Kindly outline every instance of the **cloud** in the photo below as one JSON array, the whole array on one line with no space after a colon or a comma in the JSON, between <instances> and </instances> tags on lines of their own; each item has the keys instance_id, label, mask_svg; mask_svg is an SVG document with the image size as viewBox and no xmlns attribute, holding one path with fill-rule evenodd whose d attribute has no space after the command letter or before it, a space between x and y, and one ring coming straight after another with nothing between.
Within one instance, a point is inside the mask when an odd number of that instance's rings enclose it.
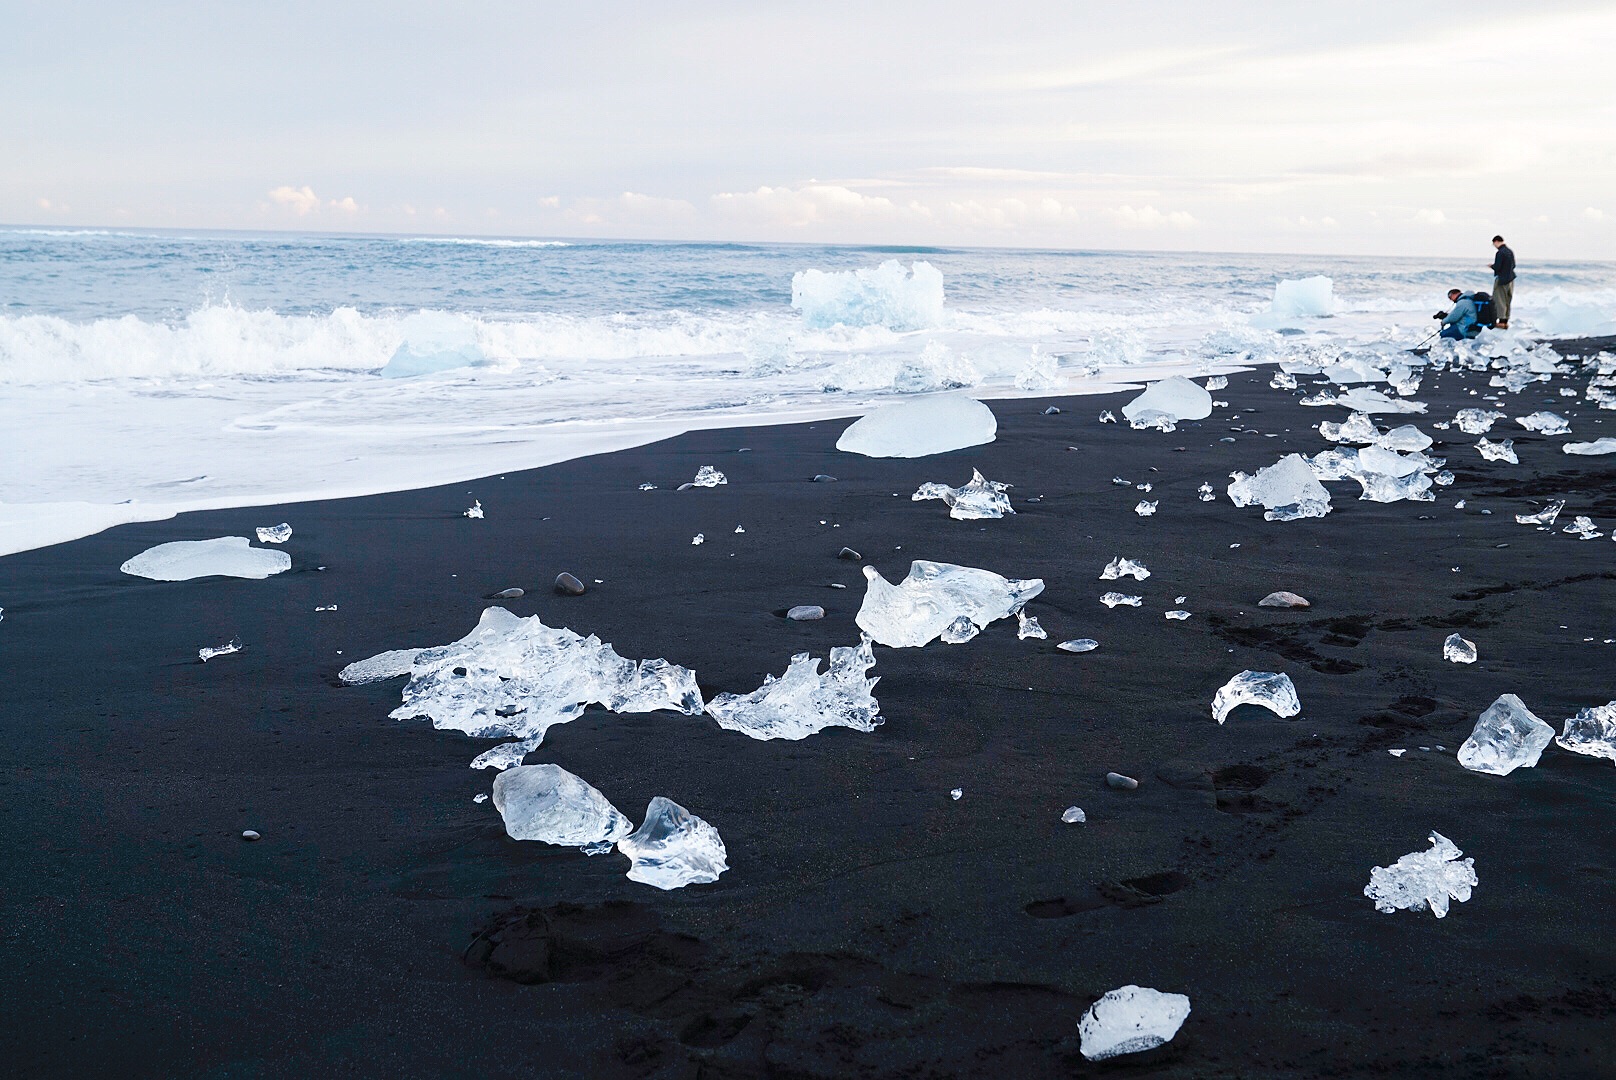
<instances>
[{"instance_id":1,"label":"cloud","mask_svg":"<svg viewBox=\"0 0 1616 1080\"><path fill-rule=\"evenodd\" d=\"M718 214L799 229L821 223L891 218L904 214L922 217L929 216L929 211L915 203L900 207L885 197L864 195L843 185L810 183L796 188L763 186L751 192L714 194L709 201Z\"/></svg>"},{"instance_id":2,"label":"cloud","mask_svg":"<svg viewBox=\"0 0 1616 1080\"><path fill-rule=\"evenodd\" d=\"M319 209L320 201L310 187L306 185L299 188L284 185L268 191L268 198L276 205L289 208L299 216L304 216Z\"/></svg>"},{"instance_id":3,"label":"cloud","mask_svg":"<svg viewBox=\"0 0 1616 1080\"><path fill-rule=\"evenodd\" d=\"M1197 223L1196 219L1189 213L1182 211L1162 212L1150 204L1137 209L1128 204L1107 211L1108 215L1114 223L1123 228L1152 230L1165 228L1184 229L1194 227Z\"/></svg>"},{"instance_id":4,"label":"cloud","mask_svg":"<svg viewBox=\"0 0 1616 1080\"><path fill-rule=\"evenodd\" d=\"M569 219L584 225L637 225L660 226L688 220L695 214L695 207L685 200L664 198L632 192L624 192L614 198L581 198L572 200L565 213Z\"/></svg>"},{"instance_id":5,"label":"cloud","mask_svg":"<svg viewBox=\"0 0 1616 1080\"><path fill-rule=\"evenodd\" d=\"M341 212L350 214L358 212L359 206L351 196L347 196L340 200L333 200L329 205L334 209Z\"/></svg>"},{"instance_id":6,"label":"cloud","mask_svg":"<svg viewBox=\"0 0 1616 1080\"><path fill-rule=\"evenodd\" d=\"M1448 219L1442 210L1424 209L1422 208L1415 213L1411 220L1415 224L1437 227L1445 225Z\"/></svg>"},{"instance_id":7,"label":"cloud","mask_svg":"<svg viewBox=\"0 0 1616 1080\"><path fill-rule=\"evenodd\" d=\"M1606 220L1608 215L1603 210L1590 206L1583 210L1582 217L1588 221L1597 222L1602 222Z\"/></svg>"}]
</instances>

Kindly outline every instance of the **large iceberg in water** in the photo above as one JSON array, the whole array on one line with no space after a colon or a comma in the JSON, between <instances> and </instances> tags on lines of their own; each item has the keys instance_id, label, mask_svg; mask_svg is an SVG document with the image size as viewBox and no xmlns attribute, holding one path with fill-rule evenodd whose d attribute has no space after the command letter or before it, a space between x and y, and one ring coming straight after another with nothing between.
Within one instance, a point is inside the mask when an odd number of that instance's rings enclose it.
<instances>
[{"instance_id":1,"label":"large iceberg in water","mask_svg":"<svg viewBox=\"0 0 1616 1080\"><path fill-rule=\"evenodd\" d=\"M509 768L495 777L491 797L505 824L506 831L513 839L540 841L556 845L577 847L612 843L629 834L635 827L597 790L579 777L552 763Z\"/></svg>"},{"instance_id":2,"label":"large iceberg in water","mask_svg":"<svg viewBox=\"0 0 1616 1080\"><path fill-rule=\"evenodd\" d=\"M669 891L689 884L714 882L727 868L727 851L716 828L671 800L658 795L649 802L644 821L637 830L617 841L617 850L630 858L632 865L626 876L631 880Z\"/></svg>"},{"instance_id":3,"label":"large iceberg in water","mask_svg":"<svg viewBox=\"0 0 1616 1080\"><path fill-rule=\"evenodd\" d=\"M871 457L915 458L993 442L996 436L997 422L991 410L981 402L965 396L943 396L896 403L878 408L850 425L837 440L836 449Z\"/></svg>"},{"instance_id":4,"label":"large iceberg in water","mask_svg":"<svg viewBox=\"0 0 1616 1080\"><path fill-rule=\"evenodd\" d=\"M872 565L863 569L869 585L855 623L876 642L892 647L921 647L941 636L952 643L966 640L992 621L1010 616L1044 590L1043 579L1008 579L989 571L951 564L914 560L907 578L896 586L886 581Z\"/></svg>"},{"instance_id":5,"label":"large iceberg in water","mask_svg":"<svg viewBox=\"0 0 1616 1080\"><path fill-rule=\"evenodd\" d=\"M793 655L788 671L778 679L768 674L760 688L748 695L722 693L709 702L705 710L724 728L761 740L780 739L799 740L834 725L869 732L883 722L872 691L879 679L865 677L875 662L869 636L865 635L859 646L832 648L828 673L819 674L819 661L806 652Z\"/></svg>"},{"instance_id":6,"label":"large iceberg in water","mask_svg":"<svg viewBox=\"0 0 1616 1080\"><path fill-rule=\"evenodd\" d=\"M292 564L291 556L282 551L251 547L247 537L230 536L200 541L175 541L151 547L123 563L120 568L123 573L160 581L183 581L202 577L219 576L259 580L289 570Z\"/></svg>"},{"instance_id":7,"label":"large iceberg in water","mask_svg":"<svg viewBox=\"0 0 1616 1080\"><path fill-rule=\"evenodd\" d=\"M508 752L484 754L478 765L510 765L540 743L549 727L575 719L591 702L622 714L670 709L697 716L704 706L693 672L660 659L631 662L593 635L585 638L568 629L545 626L537 615L522 619L499 607L489 607L469 635L448 645L418 650L410 657L402 704L389 715L399 720L427 716L436 728L461 731L476 737L513 736L522 741L508 745ZM382 672L402 668L403 651L392 651L345 668L340 677L351 683L374 681Z\"/></svg>"},{"instance_id":8,"label":"large iceberg in water","mask_svg":"<svg viewBox=\"0 0 1616 1080\"><path fill-rule=\"evenodd\" d=\"M1391 913L1400 909L1423 910L1428 907L1436 918L1444 918L1450 907L1450 899L1467 902L1478 882L1472 857L1460 860L1461 850L1444 836L1433 831L1429 838L1433 848L1404 855L1389 867L1374 867L1364 894L1373 900L1378 911Z\"/></svg>"},{"instance_id":9,"label":"large iceberg in water","mask_svg":"<svg viewBox=\"0 0 1616 1080\"><path fill-rule=\"evenodd\" d=\"M1265 521L1286 521L1307 518L1321 518L1330 512L1331 494L1319 481L1301 455L1293 453L1249 476L1241 472L1234 473L1226 494L1236 506L1242 507L1259 503L1266 508Z\"/></svg>"},{"instance_id":10,"label":"large iceberg in water","mask_svg":"<svg viewBox=\"0 0 1616 1080\"><path fill-rule=\"evenodd\" d=\"M379 374L388 378L404 378L481 364L487 360L477 342L474 325L461 315L435 311L423 311L405 318L402 325L404 339Z\"/></svg>"},{"instance_id":11,"label":"large iceberg in water","mask_svg":"<svg viewBox=\"0 0 1616 1080\"><path fill-rule=\"evenodd\" d=\"M818 330L838 325L854 327L879 326L902 331L925 329L942 323L944 311L943 274L926 261L917 261L906 269L898 260L889 260L874 268L827 272L811 268L793 274L791 306L800 312L804 325Z\"/></svg>"},{"instance_id":12,"label":"large iceberg in water","mask_svg":"<svg viewBox=\"0 0 1616 1080\"><path fill-rule=\"evenodd\" d=\"M1124 417L1130 420L1146 418L1146 414L1163 414L1173 421L1206 419L1212 411L1212 397L1203 387L1182 376L1174 376L1148 385L1145 391L1124 406L1122 410Z\"/></svg>"}]
</instances>

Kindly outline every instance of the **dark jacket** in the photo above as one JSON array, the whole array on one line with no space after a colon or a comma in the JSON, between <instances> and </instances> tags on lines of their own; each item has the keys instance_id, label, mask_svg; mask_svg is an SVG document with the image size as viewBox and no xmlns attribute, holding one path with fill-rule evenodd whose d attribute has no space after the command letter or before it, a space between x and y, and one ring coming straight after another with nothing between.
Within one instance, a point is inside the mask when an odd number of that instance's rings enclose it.
<instances>
[{"instance_id":1,"label":"dark jacket","mask_svg":"<svg viewBox=\"0 0 1616 1080\"><path fill-rule=\"evenodd\" d=\"M1515 257L1511 249L1505 244L1497 248L1495 257L1492 266L1496 281L1501 284L1511 283L1515 278Z\"/></svg>"}]
</instances>

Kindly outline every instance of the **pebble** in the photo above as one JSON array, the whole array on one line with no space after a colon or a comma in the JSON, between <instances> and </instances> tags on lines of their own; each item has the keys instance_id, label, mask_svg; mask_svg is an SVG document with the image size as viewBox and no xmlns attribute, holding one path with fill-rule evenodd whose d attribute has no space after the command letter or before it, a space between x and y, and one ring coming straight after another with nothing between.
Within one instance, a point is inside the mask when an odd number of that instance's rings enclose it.
<instances>
[{"instance_id":1,"label":"pebble","mask_svg":"<svg viewBox=\"0 0 1616 1080\"><path fill-rule=\"evenodd\" d=\"M1118 790L1136 790L1139 786L1139 781L1135 779L1113 771L1106 774L1106 781L1109 787Z\"/></svg>"},{"instance_id":2,"label":"pebble","mask_svg":"<svg viewBox=\"0 0 1616 1080\"><path fill-rule=\"evenodd\" d=\"M514 587L501 590L488 595L486 599L510 599L519 598L525 595L525 591L521 588Z\"/></svg>"},{"instance_id":3,"label":"pebble","mask_svg":"<svg viewBox=\"0 0 1616 1080\"><path fill-rule=\"evenodd\" d=\"M241 837L244 841L252 842L261 839L261 834L254 830L249 829L242 832Z\"/></svg>"},{"instance_id":4,"label":"pebble","mask_svg":"<svg viewBox=\"0 0 1616 1080\"><path fill-rule=\"evenodd\" d=\"M1259 601L1259 607L1280 608L1306 608L1312 606L1306 598L1289 591L1275 591L1267 595Z\"/></svg>"},{"instance_id":5,"label":"pebble","mask_svg":"<svg viewBox=\"0 0 1616 1080\"><path fill-rule=\"evenodd\" d=\"M862 561L862 555L855 550L848 547L844 547L837 553L837 558L852 561Z\"/></svg>"},{"instance_id":6,"label":"pebble","mask_svg":"<svg viewBox=\"0 0 1616 1080\"><path fill-rule=\"evenodd\" d=\"M576 596L585 594L586 587L579 579L570 573L563 572L555 579L554 588L558 594Z\"/></svg>"},{"instance_id":7,"label":"pebble","mask_svg":"<svg viewBox=\"0 0 1616 1080\"><path fill-rule=\"evenodd\" d=\"M816 474L812 479L813 482L834 482L838 479L836 477L821 473L822 474Z\"/></svg>"},{"instance_id":8,"label":"pebble","mask_svg":"<svg viewBox=\"0 0 1616 1080\"><path fill-rule=\"evenodd\" d=\"M786 615L787 620L798 621L810 621L824 619L825 611L822 607L815 605L798 605L789 609Z\"/></svg>"},{"instance_id":9,"label":"pebble","mask_svg":"<svg viewBox=\"0 0 1616 1080\"><path fill-rule=\"evenodd\" d=\"M1061 411L1058 407L1050 406L1045 409L1043 415L1058 415Z\"/></svg>"}]
</instances>

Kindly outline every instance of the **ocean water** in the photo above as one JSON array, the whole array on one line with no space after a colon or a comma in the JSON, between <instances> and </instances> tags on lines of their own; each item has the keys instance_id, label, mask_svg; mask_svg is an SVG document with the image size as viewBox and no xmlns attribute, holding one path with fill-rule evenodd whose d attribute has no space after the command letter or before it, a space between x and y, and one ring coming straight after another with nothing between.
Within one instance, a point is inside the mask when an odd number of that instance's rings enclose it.
<instances>
[{"instance_id":1,"label":"ocean water","mask_svg":"<svg viewBox=\"0 0 1616 1080\"><path fill-rule=\"evenodd\" d=\"M1474 261L1133 253L30 229L0 227L0 554L67 540L126 521L158 519L182 511L433 486L647 442L689 429L852 415L893 396L963 389L985 398L1101 392L1173 372L1193 374L1324 353L1409 348L1432 330L1447 287L1488 288L1486 244ZM1616 331L1616 264L1523 261L1513 326L1523 335ZM1324 276L1331 281L1289 288L1276 306L1276 285ZM671 485L689 477L646 477Z\"/></svg>"}]
</instances>

